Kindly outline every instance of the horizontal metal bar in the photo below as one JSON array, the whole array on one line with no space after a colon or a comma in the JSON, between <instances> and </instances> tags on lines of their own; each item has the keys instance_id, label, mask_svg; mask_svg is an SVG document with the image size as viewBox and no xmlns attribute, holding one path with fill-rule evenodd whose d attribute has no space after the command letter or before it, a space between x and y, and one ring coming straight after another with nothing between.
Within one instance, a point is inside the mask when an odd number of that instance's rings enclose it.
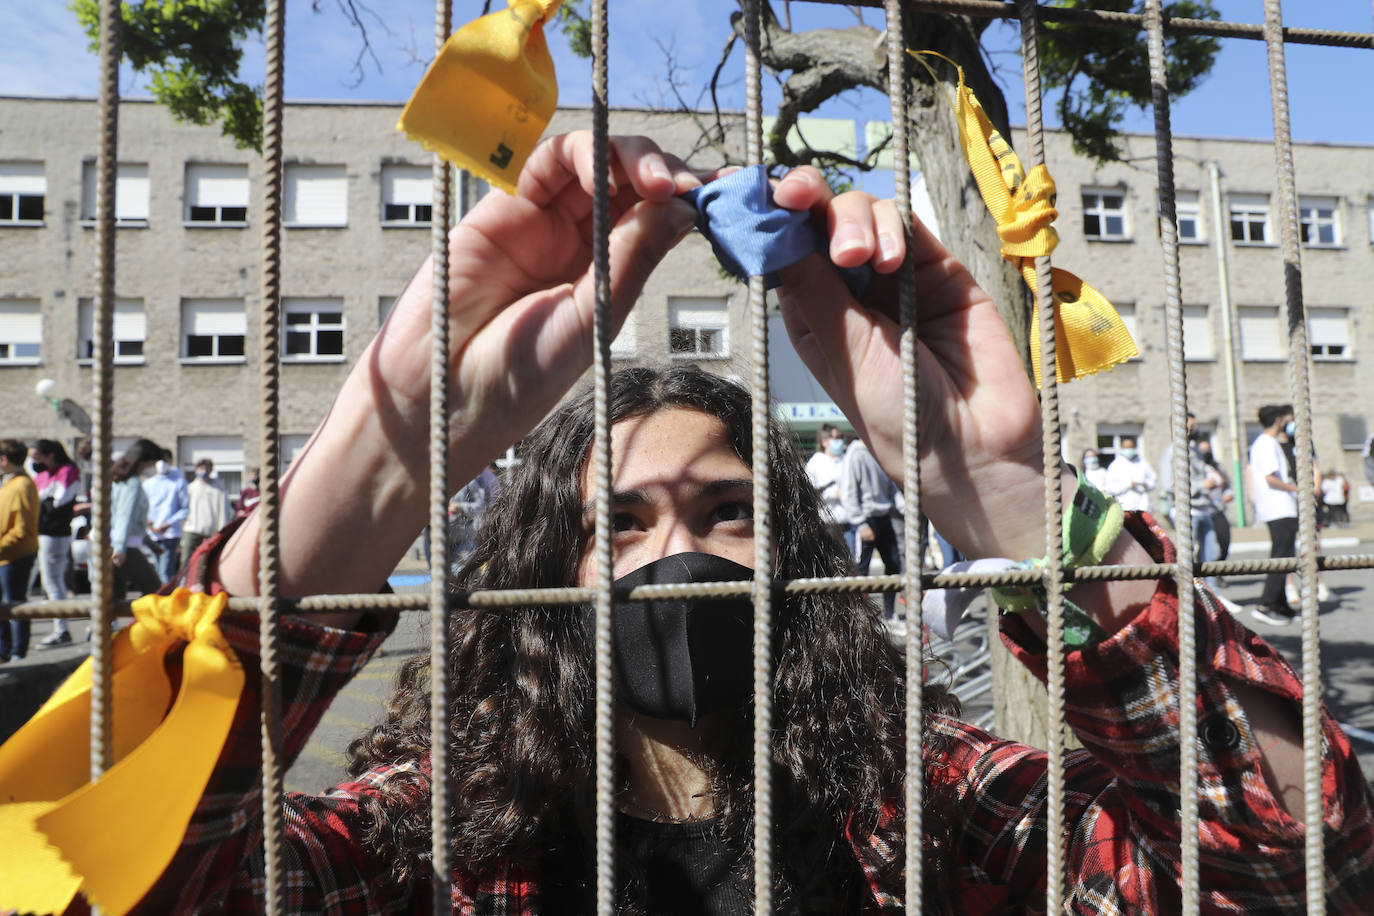
<instances>
[{"instance_id":1,"label":"horizontal metal bar","mask_svg":"<svg viewBox=\"0 0 1374 916\"><path fill-rule=\"evenodd\" d=\"M1060 8L1039 5L1037 18L1042 21L1106 28L1145 30L1143 14ZM1019 15L1015 4L996 0L907 0L906 7L921 12L958 14L978 18L1017 19ZM1264 41L1263 24L1256 24L1181 18L1165 19L1164 31L1171 34L1200 35ZM1283 38L1286 43L1374 49L1374 33L1284 27ZM875 8L884 6L881 0L812 0L818 3Z\"/></svg>"}]
</instances>

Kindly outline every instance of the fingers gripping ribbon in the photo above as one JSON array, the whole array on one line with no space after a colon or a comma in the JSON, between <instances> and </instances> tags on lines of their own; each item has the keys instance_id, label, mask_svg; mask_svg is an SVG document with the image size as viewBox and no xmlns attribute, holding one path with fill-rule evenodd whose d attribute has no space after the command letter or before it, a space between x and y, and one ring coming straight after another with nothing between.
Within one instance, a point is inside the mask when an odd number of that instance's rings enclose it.
<instances>
[{"instance_id":1,"label":"fingers gripping ribbon","mask_svg":"<svg viewBox=\"0 0 1374 916\"><path fill-rule=\"evenodd\" d=\"M88 659L0 750L0 911L62 913L78 892L106 913L124 914L142 898L173 858L224 745L245 683L242 667L217 625L228 598L178 589L171 596L146 596L133 603L134 624L116 635L113 646L113 764L96 782L90 783L89 747L92 665ZM168 655L182 647L181 678L175 694L165 666Z\"/></svg>"}]
</instances>

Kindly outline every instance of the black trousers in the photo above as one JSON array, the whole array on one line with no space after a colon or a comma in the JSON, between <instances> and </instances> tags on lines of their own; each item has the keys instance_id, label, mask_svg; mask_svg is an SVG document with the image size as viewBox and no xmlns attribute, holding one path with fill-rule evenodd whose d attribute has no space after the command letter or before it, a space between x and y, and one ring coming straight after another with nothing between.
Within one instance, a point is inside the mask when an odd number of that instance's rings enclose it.
<instances>
[{"instance_id":1,"label":"black trousers","mask_svg":"<svg viewBox=\"0 0 1374 916\"><path fill-rule=\"evenodd\" d=\"M890 515L871 516L865 521L874 534L874 539L870 541L859 540L859 557L857 563L858 575L868 575L875 546L881 558L887 575L894 575L902 573L900 552L894 527ZM885 592L884 597L884 612L886 618L892 618L895 613L896 592Z\"/></svg>"},{"instance_id":2,"label":"black trousers","mask_svg":"<svg viewBox=\"0 0 1374 916\"><path fill-rule=\"evenodd\" d=\"M1271 558L1294 557L1296 552L1296 539L1298 528L1298 519L1293 517L1272 520L1267 523L1271 538ZM1261 599L1261 605L1271 608L1289 608L1284 589L1286 573L1272 572L1267 574Z\"/></svg>"}]
</instances>

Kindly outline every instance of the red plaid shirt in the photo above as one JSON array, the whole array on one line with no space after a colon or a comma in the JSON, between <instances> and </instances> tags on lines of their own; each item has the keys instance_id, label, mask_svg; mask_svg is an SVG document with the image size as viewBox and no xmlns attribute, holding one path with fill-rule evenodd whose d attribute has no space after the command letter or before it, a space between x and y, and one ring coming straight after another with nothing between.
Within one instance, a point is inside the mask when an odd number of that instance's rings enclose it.
<instances>
[{"instance_id":1,"label":"red plaid shirt","mask_svg":"<svg viewBox=\"0 0 1374 916\"><path fill-rule=\"evenodd\" d=\"M1179 894L1176 599L1172 580L1162 580L1152 602L1127 626L1098 645L1068 653L1066 671L1067 720L1086 746L1066 758L1067 913L1115 914L1176 912ZM1239 704L1222 677L1252 684L1299 707L1300 682L1280 655L1221 610L1203 588L1197 604L1200 653L1198 779L1200 806L1202 911L1209 913L1294 913L1304 911L1303 830L1282 808L1262 776L1258 749ZM954 719L934 718L927 725L946 740L929 778L957 800L949 910L962 913L1043 912L1045 895L1046 764L1044 752L995 737ZM244 663L248 684L229 742L177 856L137 911L151 914L259 911L265 887L261 841L256 622L242 617L225 625L225 633ZM286 795L286 895L292 913L365 914L430 912L429 888L405 894L382 879L388 869L360 842L362 801L389 771L378 768L321 796ZM1374 833L1368 789L1341 728L1323 715L1327 912L1349 914L1374 913ZM354 633L283 621L281 642L287 753L294 759L334 696L386 638L391 625L371 617ZM450 888L455 913L530 916L539 912L539 876L504 867L477 875L459 868ZM870 880L869 913L897 912L901 887L881 887L877 877L901 837L900 810L889 804L874 834L846 837ZM1019 618L1004 618L1004 639L1029 668L1044 677L1044 657ZM1146 516L1132 515L1127 525L1159 562L1172 562L1174 549ZM193 569L203 569L223 537L206 545Z\"/></svg>"}]
</instances>

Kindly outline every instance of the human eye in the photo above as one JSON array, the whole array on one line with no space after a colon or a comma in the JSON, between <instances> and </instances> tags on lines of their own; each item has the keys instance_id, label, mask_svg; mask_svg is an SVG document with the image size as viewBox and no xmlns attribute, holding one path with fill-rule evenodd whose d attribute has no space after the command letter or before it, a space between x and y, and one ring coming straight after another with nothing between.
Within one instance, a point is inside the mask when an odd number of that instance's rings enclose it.
<instances>
[{"instance_id":1,"label":"human eye","mask_svg":"<svg viewBox=\"0 0 1374 916\"><path fill-rule=\"evenodd\" d=\"M612 518L612 530L617 533L626 532L636 530L642 527L639 519L634 513L626 512L615 512Z\"/></svg>"},{"instance_id":2,"label":"human eye","mask_svg":"<svg viewBox=\"0 0 1374 916\"><path fill-rule=\"evenodd\" d=\"M719 522L751 521L753 517L753 508L752 503L741 500L728 500L715 507L713 514L714 519Z\"/></svg>"}]
</instances>

